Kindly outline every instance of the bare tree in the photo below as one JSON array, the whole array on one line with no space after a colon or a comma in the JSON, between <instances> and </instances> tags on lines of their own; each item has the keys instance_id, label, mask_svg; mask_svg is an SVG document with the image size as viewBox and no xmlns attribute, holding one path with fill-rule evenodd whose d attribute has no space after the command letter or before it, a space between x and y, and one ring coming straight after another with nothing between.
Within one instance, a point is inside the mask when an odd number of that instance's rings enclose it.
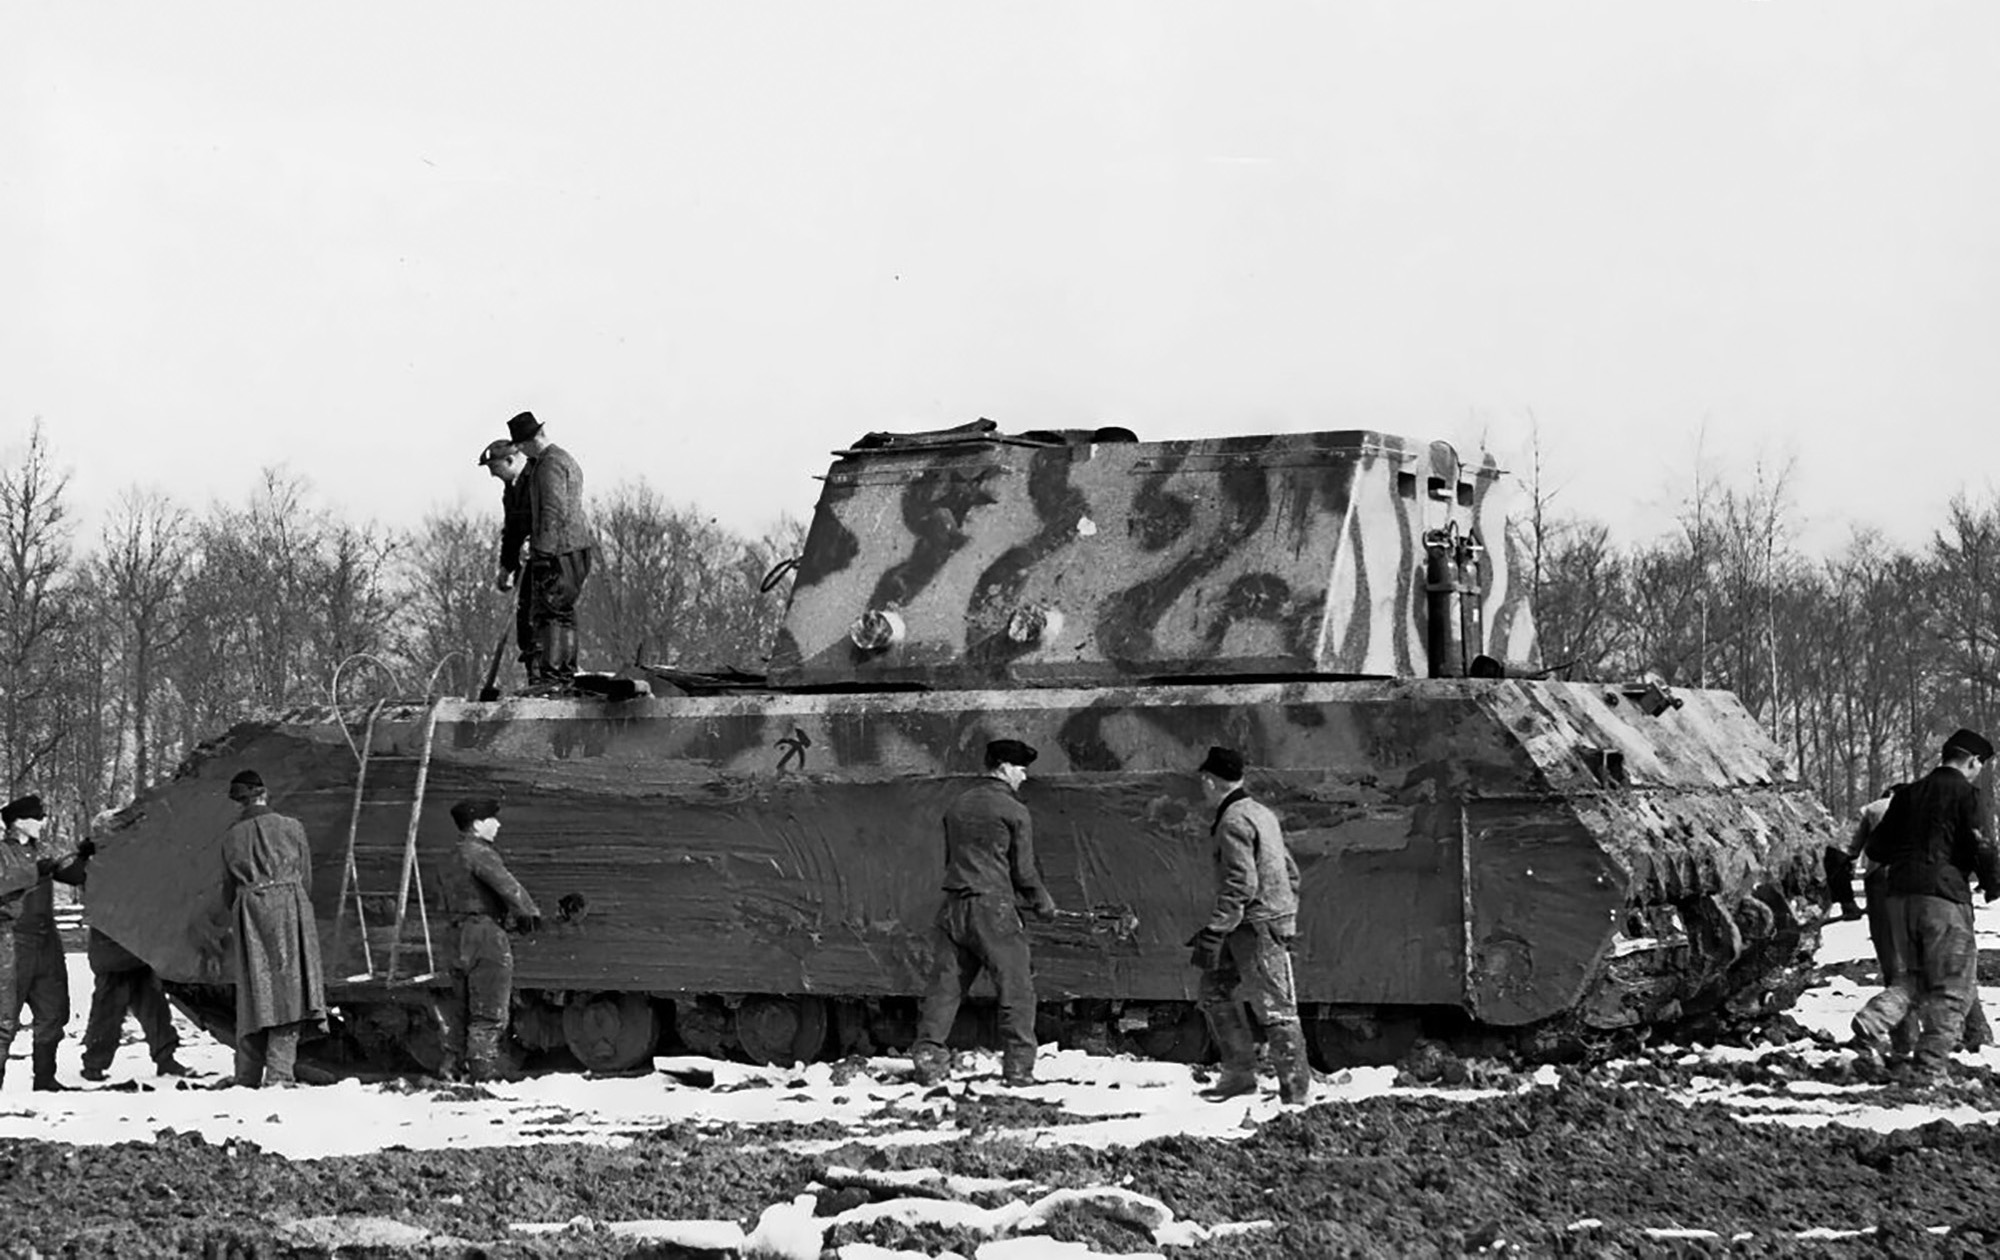
<instances>
[{"instance_id":1,"label":"bare tree","mask_svg":"<svg viewBox=\"0 0 2000 1260\"><path fill-rule=\"evenodd\" d=\"M176 648L186 624L179 612L188 570L192 530L187 512L157 491L133 489L121 495L114 515L104 528L101 548L93 566L100 597L121 641L121 712L130 724L119 728L119 739L130 729L133 766L131 788L141 790L151 782L160 742L152 722L162 657Z\"/></svg>"},{"instance_id":2,"label":"bare tree","mask_svg":"<svg viewBox=\"0 0 2000 1260\"><path fill-rule=\"evenodd\" d=\"M70 566L73 527L65 499L70 474L55 467L39 420L32 425L24 452L0 470L0 670L4 670L4 690L0 690L0 734L11 791L37 780L68 734L72 717L58 684L56 669L63 638L75 625Z\"/></svg>"}]
</instances>

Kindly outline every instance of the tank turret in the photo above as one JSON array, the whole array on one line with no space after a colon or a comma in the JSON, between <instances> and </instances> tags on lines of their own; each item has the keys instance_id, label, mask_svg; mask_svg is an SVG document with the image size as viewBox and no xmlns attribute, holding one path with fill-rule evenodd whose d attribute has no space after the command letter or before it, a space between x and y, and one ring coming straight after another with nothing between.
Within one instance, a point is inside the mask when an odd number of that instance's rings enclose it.
<instances>
[{"instance_id":1,"label":"tank turret","mask_svg":"<svg viewBox=\"0 0 2000 1260\"><path fill-rule=\"evenodd\" d=\"M1124 430L1005 436L983 421L954 431L906 436L879 434L837 455L811 525L786 621L771 663L771 682L783 687L965 687L1083 685L1193 679L1460 676L1477 660L1532 662L1535 652L1532 616L1516 583L1504 526L1506 485L1490 458L1466 464L1447 443L1419 444L1367 431L1138 443Z\"/></svg>"}]
</instances>

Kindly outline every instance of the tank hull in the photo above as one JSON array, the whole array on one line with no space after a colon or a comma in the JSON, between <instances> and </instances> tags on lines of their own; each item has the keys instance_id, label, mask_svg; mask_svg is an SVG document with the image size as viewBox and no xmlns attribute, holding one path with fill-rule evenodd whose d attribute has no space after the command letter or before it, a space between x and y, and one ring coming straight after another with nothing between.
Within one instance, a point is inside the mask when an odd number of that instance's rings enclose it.
<instances>
[{"instance_id":1,"label":"tank hull","mask_svg":"<svg viewBox=\"0 0 2000 1260\"><path fill-rule=\"evenodd\" d=\"M1301 1002L1330 1011L1446 1010L1481 1028L1615 1031L1723 1007L1780 1003L1817 941L1804 915L1833 823L1732 695L1696 692L1655 716L1599 686L1524 680L1397 680L977 692L440 702L418 825L418 881L432 941L425 955L415 896L400 951L405 975L444 974L452 938L437 901L437 865L455 838L447 810L462 795L504 795L503 855L552 920L516 945L516 988L690 999L697 995L805 995L864 1003L922 992L942 862L941 812L975 776L988 738L1022 737L1043 750L1022 796L1034 815L1038 862L1059 904L1090 913L1035 930L1035 977L1042 1002L1185 1003L1196 993L1183 942L1203 922L1213 889L1209 817L1189 772L1211 742L1244 750L1254 792L1279 812L1303 874L1297 968ZM397 888L427 711L407 705L377 719L363 803L354 809L362 712L302 711L238 726L125 812L93 865L90 920L176 983L228 984L218 839L234 813L223 788L237 769L257 768L277 810L302 818L314 845L314 898L335 1001L367 991L357 929L340 896L350 817L360 890ZM375 966L381 969L383 911L376 910Z\"/></svg>"}]
</instances>

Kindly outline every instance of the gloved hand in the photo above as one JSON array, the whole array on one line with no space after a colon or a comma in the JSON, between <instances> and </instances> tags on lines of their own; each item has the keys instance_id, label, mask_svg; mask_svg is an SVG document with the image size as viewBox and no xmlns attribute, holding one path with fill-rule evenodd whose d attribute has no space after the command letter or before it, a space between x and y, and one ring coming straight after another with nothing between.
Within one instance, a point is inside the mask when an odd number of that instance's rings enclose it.
<instances>
[{"instance_id":1,"label":"gloved hand","mask_svg":"<svg viewBox=\"0 0 2000 1260\"><path fill-rule=\"evenodd\" d=\"M76 845L76 855L80 858L89 859L96 853L97 847L93 839L86 837Z\"/></svg>"},{"instance_id":2,"label":"gloved hand","mask_svg":"<svg viewBox=\"0 0 2000 1260\"><path fill-rule=\"evenodd\" d=\"M1220 960L1224 936L1209 929L1202 929L1186 942L1191 947L1190 965L1202 970L1213 970Z\"/></svg>"},{"instance_id":3,"label":"gloved hand","mask_svg":"<svg viewBox=\"0 0 2000 1260\"><path fill-rule=\"evenodd\" d=\"M1864 917L1864 912L1861 906L1853 900L1847 900L1842 903L1840 916L1843 920L1850 921L1858 920Z\"/></svg>"},{"instance_id":4,"label":"gloved hand","mask_svg":"<svg viewBox=\"0 0 2000 1260\"><path fill-rule=\"evenodd\" d=\"M510 930L522 934L532 934L538 930L542 922L542 918L539 914L531 915L518 915L511 916Z\"/></svg>"},{"instance_id":5,"label":"gloved hand","mask_svg":"<svg viewBox=\"0 0 2000 1260\"><path fill-rule=\"evenodd\" d=\"M508 591L513 589L516 583L516 575L513 571L502 569L496 575L495 588L500 591Z\"/></svg>"},{"instance_id":6,"label":"gloved hand","mask_svg":"<svg viewBox=\"0 0 2000 1260\"><path fill-rule=\"evenodd\" d=\"M1044 889L1037 898L1032 908L1032 912L1038 917L1044 920L1051 920L1057 917L1058 907L1054 897Z\"/></svg>"}]
</instances>

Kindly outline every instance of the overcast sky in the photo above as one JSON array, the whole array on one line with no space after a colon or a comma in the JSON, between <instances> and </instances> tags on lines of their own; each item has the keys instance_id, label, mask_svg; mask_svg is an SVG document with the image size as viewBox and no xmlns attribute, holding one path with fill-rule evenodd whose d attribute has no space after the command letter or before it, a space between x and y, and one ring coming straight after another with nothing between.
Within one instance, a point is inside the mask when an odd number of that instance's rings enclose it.
<instances>
[{"instance_id":1,"label":"overcast sky","mask_svg":"<svg viewBox=\"0 0 2000 1260\"><path fill-rule=\"evenodd\" d=\"M264 465L289 464L356 515L407 525L435 506L494 500L473 454L519 408L535 409L599 490L634 475L746 532L809 510L830 451L870 428L930 428L988 415L1010 428L1125 423L1149 438L1359 427L1489 446L1511 467L1526 467L1532 413L1559 502L1641 538L1664 526L1692 477L1698 444L1721 474L1789 459L1807 540L1837 542L1851 520L1920 540L1954 488L1988 494L2000 443L2000 4L1813 3L867 4L106 4L0 0L0 446L15 447L40 416L85 508L134 483L157 483L194 505L246 496Z\"/></svg>"}]
</instances>

